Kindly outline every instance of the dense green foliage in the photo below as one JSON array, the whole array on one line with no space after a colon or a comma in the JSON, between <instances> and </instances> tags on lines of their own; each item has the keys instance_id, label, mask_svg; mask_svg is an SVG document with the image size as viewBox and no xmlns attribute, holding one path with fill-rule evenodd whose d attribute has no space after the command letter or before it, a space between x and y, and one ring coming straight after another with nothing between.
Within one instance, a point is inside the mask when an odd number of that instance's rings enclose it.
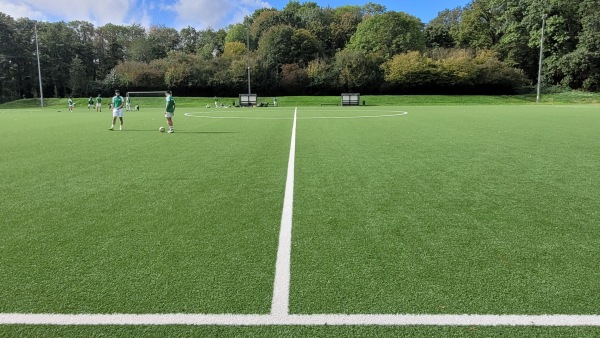
<instances>
[{"instance_id":1,"label":"dense green foliage","mask_svg":"<svg viewBox=\"0 0 600 338\"><path fill-rule=\"evenodd\" d=\"M371 3L364 6L319 7L316 3L291 1L281 10L263 8L256 11L243 22L217 30L188 27L180 30L162 26L154 26L147 29L137 24L126 26L109 24L99 27L85 21L59 22L38 22L25 18L15 19L0 12L0 102L39 95L34 26L38 29L44 97L82 96L108 92L117 86L122 90L153 90L169 88L183 95L232 95L246 91L248 60L253 91L264 95L303 94L332 94L350 90L368 94L393 94L407 92L458 93L510 93L537 80L538 61L542 23L545 14L544 84L594 91L600 90L600 3L596 0L571 1L567 0L472 0L466 7L445 10L427 24L406 13L386 10L384 6ZM250 56L246 51L246 32L249 40ZM408 62L407 69L393 69Z\"/></svg>"}]
</instances>

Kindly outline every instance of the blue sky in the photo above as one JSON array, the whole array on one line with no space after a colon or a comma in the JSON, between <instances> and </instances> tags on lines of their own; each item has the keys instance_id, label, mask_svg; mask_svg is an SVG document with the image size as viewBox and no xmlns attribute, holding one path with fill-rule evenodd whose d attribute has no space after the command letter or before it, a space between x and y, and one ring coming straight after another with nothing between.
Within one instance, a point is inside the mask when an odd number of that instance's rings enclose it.
<instances>
[{"instance_id":1,"label":"blue sky","mask_svg":"<svg viewBox=\"0 0 600 338\"><path fill-rule=\"evenodd\" d=\"M242 22L244 16L252 13L257 9L265 7L272 7L281 9L287 5L290 0L98 0L0 0L0 11L15 18L26 17L37 20L51 22L81 20L90 22L97 26L101 26L108 23L127 25L135 23L148 27L155 25L162 25L179 29L189 26L199 29L211 28L216 29L223 28L230 24ZM471 0L375 0L367 1L331 0L330 1L314 0L321 7L337 7L345 5L362 5L371 2L385 6L389 10L406 12L419 18L425 23L435 17L439 11L467 5ZM300 0L301 4L306 1Z\"/></svg>"}]
</instances>

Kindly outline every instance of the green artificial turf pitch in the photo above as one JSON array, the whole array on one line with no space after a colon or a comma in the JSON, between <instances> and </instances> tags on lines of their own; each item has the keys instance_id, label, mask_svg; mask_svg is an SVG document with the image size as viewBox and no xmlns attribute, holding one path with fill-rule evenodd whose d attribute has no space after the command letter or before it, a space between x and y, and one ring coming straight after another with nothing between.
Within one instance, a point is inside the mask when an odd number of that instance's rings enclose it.
<instances>
[{"instance_id":1,"label":"green artificial turf pitch","mask_svg":"<svg viewBox=\"0 0 600 338\"><path fill-rule=\"evenodd\" d=\"M302 107L298 109L290 296L290 314L336 313L365 314L423 313L431 314L599 314L600 262L600 173L599 106L472 106L354 107ZM0 110L0 174L2 178L0 244L0 313L216 313L269 314L270 308L294 108L230 109L183 108L176 111L174 135L157 132L165 123L160 108L125 113L125 131L108 131L111 115L78 108L73 112L42 109ZM396 114L386 117L340 118Z\"/></svg>"}]
</instances>

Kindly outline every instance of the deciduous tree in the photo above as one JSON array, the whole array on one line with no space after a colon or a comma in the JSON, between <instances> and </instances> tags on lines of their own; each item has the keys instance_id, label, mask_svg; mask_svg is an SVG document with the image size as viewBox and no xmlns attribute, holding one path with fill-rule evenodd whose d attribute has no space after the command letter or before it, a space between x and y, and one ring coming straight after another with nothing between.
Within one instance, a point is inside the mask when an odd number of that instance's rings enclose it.
<instances>
[{"instance_id":1,"label":"deciduous tree","mask_svg":"<svg viewBox=\"0 0 600 338\"><path fill-rule=\"evenodd\" d=\"M85 67L82 60L77 55L71 62L69 73L70 75L70 82L71 95L76 97L87 96L88 92L88 85L90 82L88 77L86 73Z\"/></svg>"},{"instance_id":2,"label":"deciduous tree","mask_svg":"<svg viewBox=\"0 0 600 338\"><path fill-rule=\"evenodd\" d=\"M421 51L425 49L425 37L423 31L423 25L419 19L406 13L398 12L388 12L378 15L368 16L359 24L347 47L353 50L359 50L368 53L377 53L386 58L391 58L393 55L414 50Z\"/></svg>"}]
</instances>

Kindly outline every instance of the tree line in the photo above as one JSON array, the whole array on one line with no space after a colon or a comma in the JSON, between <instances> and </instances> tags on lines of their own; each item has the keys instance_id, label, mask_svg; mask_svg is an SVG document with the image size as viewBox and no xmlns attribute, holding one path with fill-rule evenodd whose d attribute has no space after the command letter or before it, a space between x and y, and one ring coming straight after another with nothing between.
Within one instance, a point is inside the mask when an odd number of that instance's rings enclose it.
<instances>
[{"instance_id":1,"label":"tree line","mask_svg":"<svg viewBox=\"0 0 600 338\"><path fill-rule=\"evenodd\" d=\"M180 95L203 96L234 96L248 91L248 64L250 71L252 92L268 95L313 95L358 92L366 94L438 93L455 94L513 93L532 85L537 79L542 27L545 23L543 84L593 91L600 90L600 4L598 0L473 0L467 6L444 10L426 25L410 14L387 10L384 6L372 3L362 6L321 7L313 2L290 1L282 10L264 8L257 10L242 22L217 30L188 27L178 30L163 26L154 26L147 29L137 24L127 26L110 24L99 27L84 21L58 22L38 22L25 18L15 19L0 12L0 101L6 101L24 97L39 97L37 58L35 32L37 28L44 97L85 96L110 93L115 87L127 91L172 89Z\"/></svg>"}]
</instances>

